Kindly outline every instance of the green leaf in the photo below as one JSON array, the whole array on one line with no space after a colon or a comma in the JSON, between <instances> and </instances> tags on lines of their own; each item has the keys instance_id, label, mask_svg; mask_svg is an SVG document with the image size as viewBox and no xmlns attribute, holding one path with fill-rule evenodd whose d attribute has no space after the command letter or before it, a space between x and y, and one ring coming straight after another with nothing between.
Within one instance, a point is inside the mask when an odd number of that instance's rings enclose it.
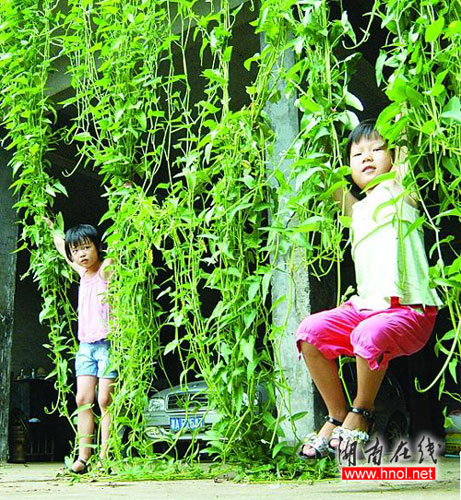
<instances>
[{"instance_id":1,"label":"green leaf","mask_svg":"<svg viewBox=\"0 0 461 500\"><path fill-rule=\"evenodd\" d=\"M45 185L45 190L50 196L54 197L56 196L56 192L54 190L51 186L47 185L46 187Z\"/></svg>"},{"instance_id":2,"label":"green leaf","mask_svg":"<svg viewBox=\"0 0 461 500\"><path fill-rule=\"evenodd\" d=\"M387 90L386 93L391 100L399 103L407 101L414 106L418 106L422 103L424 99L422 94L416 90L410 85L401 77L397 77L391 85Z\"/></svg>"},{"instance_id":3,"label":"green leaf","mask_svg":"<svg viewBox=\"0 0 461 500\"><path fill-rule=\"evenodd\" d=\"M457 96L453 96L447 103L443 108L443 112L447 112L451 111L454 112L461 111L461 102L459 97Z\"/></svg>"},{"instance_id":4,"label":"green leaf","mask_svg":"<svg viewBox=\"0 0 461 500\"><path fill-rule=\"evenodd\" d=\"M443 109L443 112L440 117L449 120L454 120L457 122L461 122L461 102L459 96L453 96L448 102Z\"/></svg>"},{"instance_id":5,"label":"green leaf","mask_svg":"<svg viewBox=\"0 0 461 500\"><path fill-rule=\"evenodd\" d=\"M179 344L179 340L177 339L175 339L173 340L167 344L164 350L164 355L166 355L171 352L175 350L178 346Z\"/></svg>"},{"instance_id":6,"label":"green leaf","mask_svg":"<svg viewBox=\"0 0 461 500\"><path fill-rule=\"evenodd\" d=\"M91 134L87 132L84 132L77 134L72 138L75 140L84 142L88 140L91 140L92 138Z\"/></svg>"},{"instance_id":7,"label":"green leaf","mask_svg":"<svg viewBox=\"0 0 461 500\"><path fill-rule=\"evenodd\" d=\"M344 227L349 228L351 227L351 223L352 219L350 216L339 215L338 218L340 222Z\"/></svg>"},{"instance_id":8,"label":"green leaf","mask_svg":"<svg viewBox=\"0 0 461 500\"><path fill-rule=\"evenodd\" d=\"M411 223L405 232L404 237L405 239L410 233L419 228L424 224L425 220L426 220L425 215L418 217L412 224Z\"/></svg>"},{"instance_id":9,"label":"green leaf","mask_svg":"<svg viewBox=\"0 0 461 500\"><path fill-rule=\"evenodd\" d=\"M337 119L345 125L347 130L353 130L359 124L359 120L356 114L349 110L347 110L342 112L337 115Z\"/></svg>"},{"instance_id":10,"label":"green leaf","mask_svg":"<svg viewBox=\"0 0 461 500\"><path fill-rule=\"evenodd\" d=\"M427 121L423 124L422 130L421 128L422 132L428 135L432 135L434 132L436 128L436 122L432 119Z\"/></svg>"},{"instance_id":11,"label":"green leaf","mask_svg":"<svg viewBox=\"0 0 461 500\"><path fill-rule=\"evenodd\" d=\"M80 413L86 410L91 409L94 407L93 403L89 403L78 407L71 415L71 417L75 417L76 416ZM84 445L87 446L92 446L90 445Z\"/></svg>"},{"instance_id":12,"label":"green leaf","mask_svg":"<svg viewBox=\"0 0 461 500\"><path fill-rule=\"evenodd\" d=\"M350 92L346 91L345 96L345 102L350 106L360 111L363 111L363 106L360 100Z\"/></svg>"},{"instance_id":13,"label":"green leaf","mask_svg":"<svg viewBox=\"0 0 461 500\"><path fill-rule=\"evenodd\" d=\"M442 159L442 164L453 176L458 177L461 175L461 166L456 162L454 158L445 157L443 158Z\"/></svg>"},{"instance_id":14,"label":"green leaf","mask_svg":"<svg viewBox=\"0 0 461 500\"><path fill-rule=\"evenodd\" d=\"M257 293L258 293L260 285L260 283L261 282L257 281L251 284L248 289L248 296L249 300L253 300Z\"/></svg>"},{"instance_id":15,"label":"green leaf","mask_svg":"<svg viewBox=\"0 0 461 500\"><path fill-rule=\"evenodd\" d=\"M287 443L284 441L277 443L274 447L272 451L272 458L275 458L278 454L284 447L288 447Z\"/></svg>"},{"instance_id":16,"label":"green leaf","mask_svg":"<svg viewBox=\"0 0 461 500\"><path fill-rule=\"evenodd\" d=\"M461 111L446 111L441 114L441 118L447 119L449 120L453 120L461 124Z\"/></svg>"},{"instance_id":17,"label":"green leaf","mask_svg":"<svg viewBox=\"0 0 461 500\"><path fill-rule=\"evenodd\" d=\"M141 110L135 114L135 117L140 125L142 130L145 131L147 128L147 123L146 114Z\"/></svg>"},{"instance_id":18,"label":"green leaf","mask_svg":"<svg viewBox=\"0 0 461 500\"><path fill-rule=\"evenodd\" d=\"M383 80L383 69L385 65L387 59L387 55L385 51L380 51L380 54L377 59L375 66L375 71L376 79L378 86L380 86Z\"/></svg>"},{"instance_id":19,"label":"green leaf","mask_svg":"<svg viewBox=\"0 0 461 500\"><path fill-rule=\"evenodd\" d=\"M262 292L263 298L265 297L269 289L269 288L271 281L272 275L272 271L267 271L269 272L265 272L264 275L262 279Z\"/></svg>"},{"instance_id":20,"label":"green leaf","mask_svg":"<svg viewBox=\"0 0 461 500\"><path fill-rule=\"evenodd\" d=\"M444 85L439 83L435 83L433 87L430 90L430 91L424 93L428 93L427 94L435 97L439 96L446 90Z\"/></svg>"},{"instance_id":21,"label":"green leaf","mask_svg":"<svg viewBox=\"0 0 461 500\"><path fill-rule=\"evenodd\" d=\"M445 21L442 15L440 18L439 18L428 26L425 31L425 41L428 43L434 42L439 36L442 32L445 22Z\"/></svg>"},{"instance_id":22,"label":"green leaf","mask_svg":"<svg viewBox=\"0 0 461 500\"><path fill-rule=\"evenodd\" d=\"M243 317L244 319L244 323L246 328L248 329L251 325L256 317L257 314L255 310L251 310L251 311L245 313Z\"/></svg>"},{"instance_id":23,"label":"green leaf","mask_svg":"<svg viewBox=\"0 0 461 500\"><path fill-rule=\"evenodd\" d=\"M42 324L45 319L48 319L52 317L57 313L56 309L53 303L54 303L54 298L51 296L49 296L45 298L43 308L39 315L39 322Z\"/></svg>"},{"instance_id":24,"label":"green leaf","mask_svg":"<svg viewBox=\"0 0 461 500\"><path fill-rule=\"evenodd\" d=\"M322 193L321 198L324 199L329 199L334 192L338 189L347 187L349 183L345 180L335 182L332 186L330 186L326 192Z\"/></svg>"},{"instance_id":25,"label":"green leaf","mask_svg":"<svg viewBox=\"0 0 461 500\"><path fill-rule=\"evenodd\" d=\"M310 411L302 411L292 415L290 420L293 422L297 421L303 418L310 413L308 412Z\"/></svg>"},{"instance_id":26,"label":"green leaf","mask_svg":"<svg viewBox=\"0 0 461 500\"><path fill-rule=\"evenodd\" d=\"M213 81L218 83L222 85L224 85L228 83L227 81L218 70L214 69L205 69L202 74L211 81Z\"/></svg>"},{"instance_id":27,"label":"green leaf","mask_svg":"<svg viewBox=\"0 0 461 500\"><path fill-rule=\"evenodd\" d=\"M362 191L364 193L373 187L381 183L382 182L395 179L396 175L396 171L391 171L386 173L385 173L378 176L369 183L365 187Z\"/></svg>"},{"instance_id":28,"label":"green leaf","mask_svg":"<svg viewBox=\"0 0 461 500\"><path fill-rule=\"evenodd\" d=\"M317 230L319 228L320 224L323 220L323 217L319 216L314 216L304 220L298 227L292 228L293 232L308 232Z\"/></svg>"},{"instance_id":29,"label":"green leaf","mask_svg":"<svg viewBox=\"0 0 461 500\"><path fill-rule=\"evenodd\" d=\"M383 109L379 115L375 125L379 131L383 126L387 127L392 120L399 114L401 110L399 104L394 102Z\"/></svg>"},{"instance_id":30,"label":"green leaf","mask_svg":"<svg viewBox=\"0 0 461 500\"><path fill-rule=\"evenodd\" d=\"M458 360L455 356L449 363L449 369L450 373L453 378L456 383L457 381L457 372Z\"/></svg>"},{"instance_id":31,"label":"green leaf","mask_svg":"<svg viewBox=\"0 0 461 500\"><path fill-rule=\"evenodd\" d=\"M461 34L461 21L457 20L450 23L445 32L445 35L448 36L459 34Z\"/></svg>"},{"instance_id":32,"label":"green leaf","mask_svg":"<svg viewBox=\"0 0 461 500\"><path fill-rule=\"evenodd\" d=\"M61 192L63 195L68 196L67 190L66 189L64 185L62 185L62 183L58 181L55 181L53 185L54 190Z\"/></svg>"},{"instance_id":33,"label":"green leaf","mask_svg":"<svg viewBox=\"0 0 461 500\"><path fill-rule=\"evenodd\" d=\"M243 64L245 69L248 71L250 71L252 63L255 62L259 62L261 58L260 54L258 53L256 53L256 54L249 58L245 60Z\"/></svg>"},{"instance_id":34,"label":"green leaf","mask_svg":"<svg viewBox=\"0 0 461 500\"><path fill-rule=\"evenodd\" d=\"M299 104L304 111L310 111L308 112L314 113L323 112L323 106L313 100L313 99L306 96L304 96L299 99Z\"/></svg>"},{"instance_id":35,"label":"green leaf","mask_svg":"<svg viewBox=\"0 0 461 500\"><path fill-rule=\"evenodd\" d=\"M231 46L227 46L223 54L223 61L226 62L230 62L231 60L233 47Z\"/></svg>"},{"instance_id":36,"label":"green leaf","mask_svg":"<svg viewBox=\"0 0 461 500\"><path fill-rule=\"evenodd\" d=\"M454 339L456 335L456 333L455 329L451 329L443 335L443 337L439 340L442 341L449 341Z\"/></svg>"}]
</instances>

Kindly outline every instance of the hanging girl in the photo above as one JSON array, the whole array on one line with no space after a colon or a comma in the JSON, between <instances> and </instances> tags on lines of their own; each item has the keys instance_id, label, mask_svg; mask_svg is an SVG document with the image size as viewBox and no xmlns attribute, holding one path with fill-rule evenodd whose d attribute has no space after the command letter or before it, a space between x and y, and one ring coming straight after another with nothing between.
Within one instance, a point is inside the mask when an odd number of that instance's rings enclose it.
<instances>
[{"instance_id":1,"label":"hanging girl","mask_svg":"<svg viewBox=\"0 0 461 500\"><path fill-rule=\"evenodd\" d=\"M96 385L98 385L98 402L101 413L100 428L101 442L99 467L102 467L102 461L106 458L110 424L110 406L117 372L112 367L110 357L110 343L107 338L109 331L109 305L106 300L108 286L112 273L110 259L101 259L101 240L96 229L87 223L70 228L66 233L64 239L54 232L54 242L57 249L67 262L80 276L78 303L78 334L79 346L75 362L77 385L76 403L78 408L82 408L77 415L78 425L79 455L70 468L70 472L80 474L87 472L89 459L91 455L95 421L91 407L94 402ZM47 225L53 230L53 223L46 218Z\"/></svg>"},{"instance_id":2,"label":"hanging girl","mask_svg":"<svg viewBox=\"0 0 461 500\"><path fill-rule=\"evenodd\" d=\"M333 197L351 219L352 255L354 261L358 293L339 307L311 315L302 321L296 332L297 346L326 405L328 412L325 424L318 432L308 435L300 452L302 458L320 458L334 452L342 442L367 443L371 431L375 399L391 359L403 355L408 356L423 348L431 336L438 308L443 305L435 290L430 287L428 265L421 228L412 229L412 225L419 216L416 200L403 189L401 182L405 174L403 152L394 155L376 129L374 120L367 120L358 125L350 134L346 149L353 181L367 195L360 201L351 193L338 190ZM335 360L340 355L356 357L357 392L351 408L347 407ZM395 172L395 178L371 184L377 177L388 172Z\"/></svg>"}]
</instances>

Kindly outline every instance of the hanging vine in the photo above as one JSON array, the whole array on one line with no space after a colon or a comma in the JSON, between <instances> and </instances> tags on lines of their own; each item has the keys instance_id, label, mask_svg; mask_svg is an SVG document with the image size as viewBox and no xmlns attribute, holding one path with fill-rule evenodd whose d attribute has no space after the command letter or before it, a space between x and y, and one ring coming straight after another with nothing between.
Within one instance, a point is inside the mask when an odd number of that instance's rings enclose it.
<instances>
[{"instance_id":1,"label":"hanging vine","mask_svg":"<svg viewBox=\"0 0 461 500\"><path fill-rule=\"evenodd\" d=\"M350 221L339 214L330 194L339 187L346 187L349 170L341 158L344 136L359 120L354 112L363 110L360 101L348 89L361 48L345 11L336 19L327 0L291 1L263 0L251 23L257 36L265 35L263 49L243 63L247 71L258 71L247 91L249 105L234 109L229 84L234 57L235 29L243 4L236 8L225 1L202 3L184 0L69 0L65 13L50 1L24 0L20 2L3 2L0 11L1 28L2 112L7 147L12 150L13 189L21 195L17 206L23 226L22 239L31 256L31 270L45 298L41 320L47 320L61 413L68 416L66 401L70 391L68 364L75 346L68 333L75 314L65 296L73 278L55 253L42 218L52 210L55 195L67 193L59 181L50 177L46 152L60 139L78 146L77 168L95 169L105 187L108 209L101 222L110 224L104 239L114 263L114 277L109 291L113 315L111 338L119 372L113 405L112 451L127 475L133 474L134 455L152 457L143 425L149 392L163 376L184 386L197 379L207 382L209 402L222 416L208 433L207 452L222 462L243 463L245 474L314 477L332 473L325 461L311 468L299 462L283 436L282 417L273 411L276 391L287 389L276 365L279 332L284 325L273 326L268 295L277 253L293 257L294 250L302 248L310 273L320 277L342 261L341 241ZM433 282L444 291L454 327L437 343L453 375L459 354L459 249L448 266L443 263L443 250L454 237L438 235L445 218L459 218L460 88L459 55L460 37L459 4L450 1L404 2L378 0L372 8L391 35L376 65L377 80L393 103L380 114L379 125L389 142L398 142L405 128L412 175L407 179L422 193L435 185L441 212L435 215L425 205L425 222L436 232L438 264L431 269ZM294 97L300 118L300 131L290 148L267 169L276 136L264 110L269 101ZM62 131L55 126L56 106L45 92L56 59L67 58L73 96L61 104L74 110L75 120ZM167 452L155 455L149 466L162 478L168 469L178 473L178 465L164 460L177 444L178 434L167 441ZM200 458L194 440L186 454L192 464ZM286 70L282 62L287 50L295 54L295 64ZM181 373L172 375L166 362L175 356ZM267 403L256 398L260 386L267 388ZM276 83L283 80L287 95L280 95ZM195 71L200 71L201 87L196 89ZM288 159L291 164L288 176L282 166ZM198 61L191 70L191 53Z\"/></svg>"},{"instance_id":2,"label":"hanging vine","mask_svg":"<svg viewBox=\"0 0 461 500\"><path fill-rule=\"evenodd\" d=\"M15 2L3 2L0 16L2 28L1 56L3 98L0 105L7 134L4 140L4 147L14 153L10 162L14 180L10 188L21 195L15 206L20 216L22 223L20 250L27 250L30 254L30 268L28 272L36 279L43 298L43 307L39 320L49 326L49 342L48 347L55 368L49 377L55 377L55 387L58 392L57 409L70 420L67 405L67 397L71 393L70 372L68 355L75 351L75 340L67 334L76 315L66 297L72 278L71 274L56 255L51 235L47 233L44 218L57 195L66 194L65 187L50 175L50 163L43 157L54 144L56 137L52 129L56 113L54 106L46 94L47 83L56 54L52 46L56 28L56 5L50 1L39 2L32 0L19 4ZM62 231L63 225L62 219L57 221Z\"/></svg>"},{"instance_id":3,"label":"hanging vine","mask_svg":"<svg viewBox=\"0 0 461 500\"><path fill-rule=\"evenodd\" d=\"M461 350L460 336L461 320L460 297L461 259L459 231L453 231L460 219L461 117L461 106L459 96L461 88L461 52L460 48L461 32L461 7L459 2L433 0L428 2L409 1L404 4L394 1L378 2L383 25L389 30L389 43L381 52L376 65L376 73L378 84L384 83L387 95L392 102L380 115L378 123L385 137L408 148L410 173L406 180L407 188L419 191L424 214L417 222L417 226L425 226L434 232L435 242L430 252L437 264L431 268L431 278L434 286L439 286L448 309L452 327L448 332L443 332L437 340L435 353L444 353L446 357L440 372L424 391L429 389L439 382L439 397L446 392L460 401L457 391L445 391L445 378L448 374L457 382L457 367ZM432 210L426 199L431 192L436 191L436 211Z\"/></svg>"}]
</instances>

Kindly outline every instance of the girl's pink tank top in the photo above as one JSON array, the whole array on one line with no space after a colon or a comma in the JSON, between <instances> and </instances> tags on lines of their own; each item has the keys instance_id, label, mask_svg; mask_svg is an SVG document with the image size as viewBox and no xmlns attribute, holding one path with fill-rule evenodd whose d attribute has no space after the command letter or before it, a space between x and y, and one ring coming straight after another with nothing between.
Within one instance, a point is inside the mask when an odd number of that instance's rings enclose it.
<instances>
[{"instance_id":1,"label":"girl's pink tank top","mask_svg":"<svg viewBox=\"0 0 461 500\"><path fill-rule=\"evenodd\" d=\"M86 273L81 276L80 282L78 304L78 338L80 342L93 342L107 338L109 327L109 305L106 300L106 296L108 288L108 282L102 276L99 269L98 272L89 278Z\"/></svg>"}]
</instances>

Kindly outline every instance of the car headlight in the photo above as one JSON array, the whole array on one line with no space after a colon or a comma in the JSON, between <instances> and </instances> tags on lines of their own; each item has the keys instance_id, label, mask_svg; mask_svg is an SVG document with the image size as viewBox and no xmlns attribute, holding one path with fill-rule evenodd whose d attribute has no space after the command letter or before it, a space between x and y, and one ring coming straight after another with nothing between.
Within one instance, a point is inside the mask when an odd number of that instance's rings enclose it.
<instances>
[{"instance_id":1,"label":"car headlight","mask_svg":"<svg viewBox=\"0 0 461 500\"><path fill-rule=\"evenodd\" d=\"M253 401L253 405L255 406L260 405L262 397L262 396L260 392L257 392ZM242 404L247 407L249 406L249 398L247 394L248 393L243 393L242 398Z\"/></svg>"},{"instance_id":2,"label":"car headlight","mask_svg":"<svg viewBox=\"0 0 461 500\"><path fill-rule=\"evenodd\" d=\"M164 428L156 426L150 426L152 427L147 427L146 432L147 436L152 439L157 439L163 437L168 436L168 433Z\"/></svg>"},{"instance_id":3,"label":"car headlight","mask_svg":"<svg viewBox=\"0 0 461 500\"><path fill-rule=\"evenodd\" d=\"M157 412L164 411L165 409L165 400L162 398L154 398L156 397L149 399L148 410L150 412Z\"/></svg>"}]
</instances>

